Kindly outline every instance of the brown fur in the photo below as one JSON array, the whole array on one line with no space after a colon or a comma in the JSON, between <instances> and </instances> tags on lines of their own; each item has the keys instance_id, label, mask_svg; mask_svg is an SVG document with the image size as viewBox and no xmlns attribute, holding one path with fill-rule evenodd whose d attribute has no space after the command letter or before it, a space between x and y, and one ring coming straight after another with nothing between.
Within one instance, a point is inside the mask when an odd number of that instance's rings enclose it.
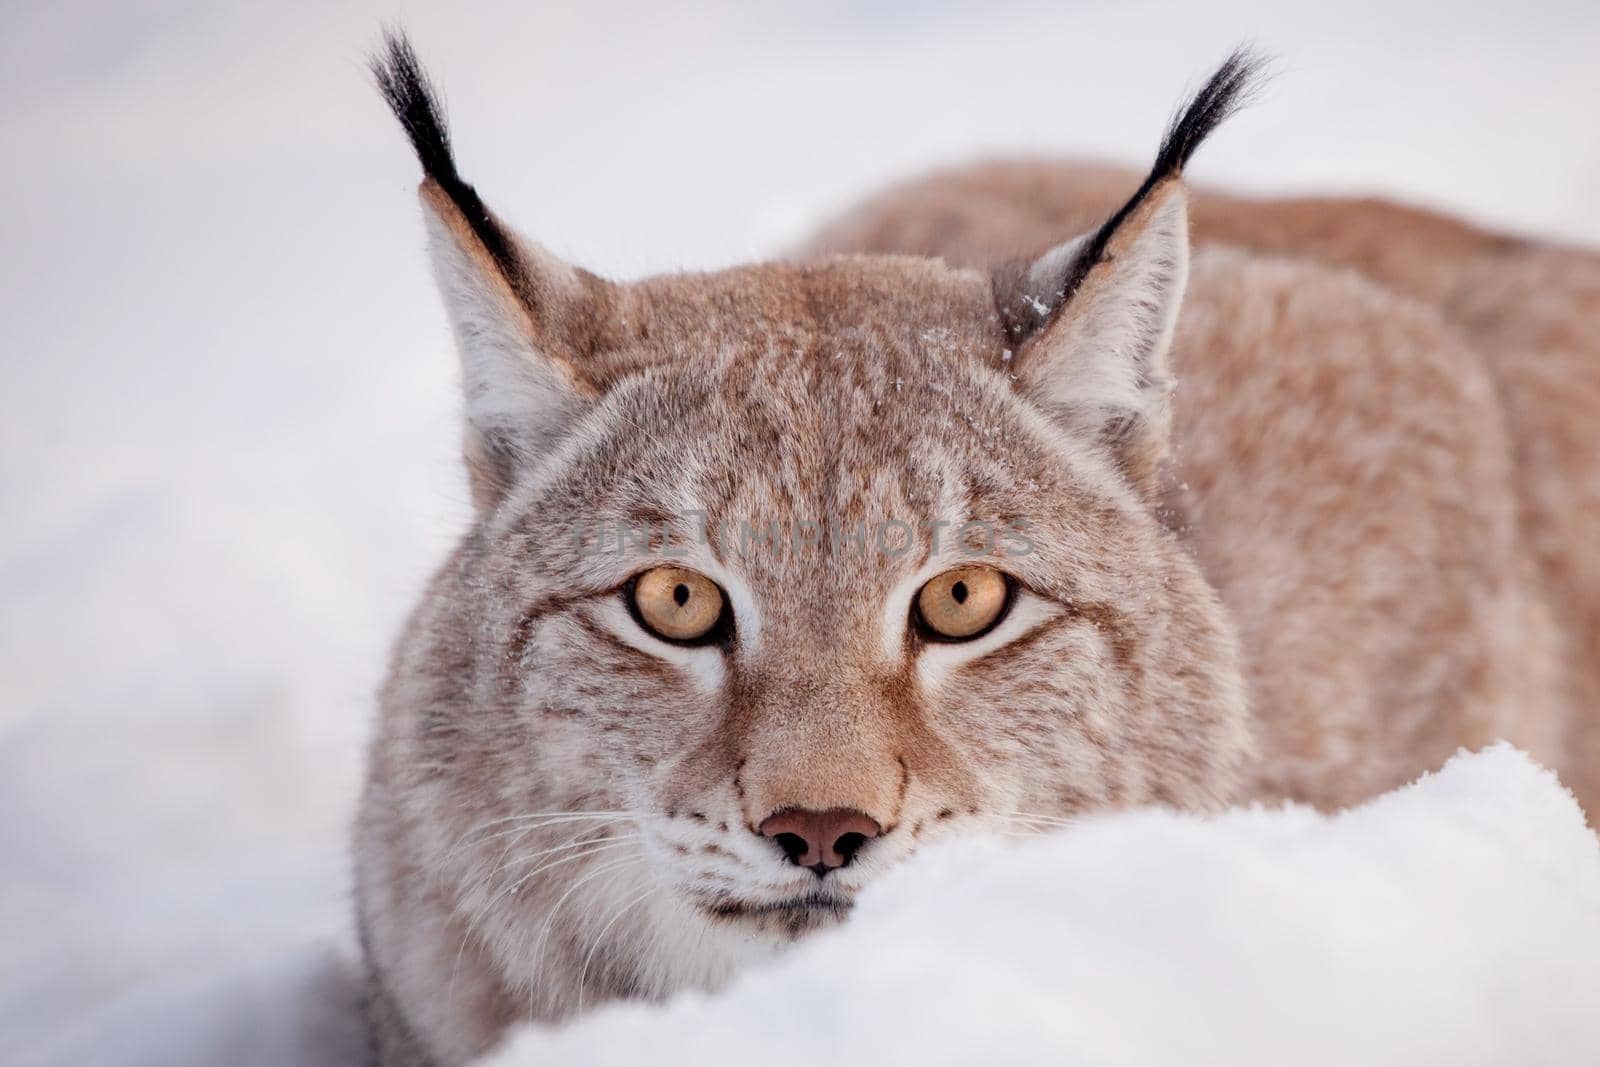
<instances>
[{"instance_id":1,"label":"brown fur","mask_svg":"<svg viewBox=\"0 0 1600 1067\"><path fill-rule=\"evenodd\" d=\"M431 174L421 190L436 269L461 349L475 519L405 627L386 684L356 841L357 885L377 1053L384 1064L460 1064L485 1051L518 1019L560 1020L605 1000L717 987L742 966L845 916L861 887L930 840L958 833L1035 831L1086 811L1154 802L1197 811L1263 797L1345 805L1438 765L1458 747L1510 736L1560 768L1593 802L1595 651L1600 645L1600 442L1585 413L1600 409L1600 267L1590 255L1490 237L1446 220L1382 205L1199 198L1200 251L1190 262L1188 196L1177 172L1250 69L1232 59L1180 119L1143 186L1117 171L1046 164L995 165L933 177L868 203L794 261L615 285L573 268L504 230L459 177L416 59L396 43L384 85ZM718 643L686 648L653 637L627 609L629 581L663 562L701 572L724 590L734 624ZM922 583L976 557L1010 577L1011 612L970 643L939 643L916 626L911 606ZM799 868L760 827L791 809L856 812L884 830L838 870ZM585 537L600 524L635 535L603 548Z\"/></svg>"},{"instance_id":2,"label":"brown fur","mask_svg":"<svg viewBox=\"0 0 1600 1067\"><path fill-rule=\"evenodd\" d=\"M1434 213L1375 200L1254 200L1206 192L1195 197L1194 226L1201 247L1216 246L1192 280L1174 356L1183 389L1178 409L1179 468L1205 569L1243 627L1253 698L1267 743L1261 778L1289 795L1323 804L1345 803L1435 764L1455 746L1510 735L1560 771L1590 808L1600 798L1600 572L1600 280L1600 257L1590 252L1494 234ZM825 228L815 248L936 255L957 266L989 266L1027 258L1104 217L1139 181L1132 172L1091 164L1018 160L942 173L892 190ZM1410 707L1390 683L1372 689L1359 714L1299 709L1308 680L1347 672L1355 684L1371 687L1373 675L1334 653L1319 666L1282 655L1269 639L1287 621L1341 648L1374 623L1401 676L1434 659L1454 656L1462 666L1428 684L1436 711ZM1334 556L1289 548L1322 574L1263 603L1253 586L1270 585L1237 527L1206 521L1221 500L1252 501L1257 510L1234 521L1283 527L1291 515L1304 536L1363 530ZM1422 537L1438 542L1431 559L1386 560L1368 596L1353 597L1349 576L1387 551L1414 551ZM1268 314L1261 275L1298 273L1268 342L1252 328ZM1333 335L1388 331L1409 320L1417 340L1398 348L1369 335L1353 346ZM1364 774L1324 760L1335 735L1346 734ZM1384 499L1337 465L1384 465ZM1408 484L1394 461L1415 466L1431 454L1435 465ZM1345 406L1369 408L1365 427L1345 422ZM1305 419L1295 442L1270 424ZM1449 494L1459 499L1433 511L1417 503ZM1390 733L1401 717L1416 721L1407 737ZM1348 619L1319 618L1324 602ZM1297 501L1319 499L1321 514Z\"/></svg>"}]
</instances>

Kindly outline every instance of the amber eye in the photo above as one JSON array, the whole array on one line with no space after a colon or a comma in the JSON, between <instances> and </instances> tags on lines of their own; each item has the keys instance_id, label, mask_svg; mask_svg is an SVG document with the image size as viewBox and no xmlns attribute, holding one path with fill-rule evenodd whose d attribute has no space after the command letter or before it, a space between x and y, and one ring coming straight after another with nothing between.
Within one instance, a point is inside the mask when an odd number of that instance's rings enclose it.
<instances>
[{"instance_id":1,"label":"amber eye","mask_svg":"<svg viewBox=\"0 0 1600 1067\"><path fill-rule=\"evenodd\" d=\"M642 573L634 580L628 593L633 614L645 628L657 636L672 642L696 643L713 637L725 615L726 601L720 588L705 576L683 568L663 566Z\"/></svg>"},{"instance_id":2,"label":"amber eye","mask_svg":"<svg viewBox=\"0 0 1600 1067\"><path fill-rule=\"evenodd\" d=\"M993 628L1003 616L1011 599L1011 586L998 570L983 566L970 566L950 570L928 581L916 596L916 616L929 635L939 639L956 641L974 638Z\"/></svg>"}]
</instances>

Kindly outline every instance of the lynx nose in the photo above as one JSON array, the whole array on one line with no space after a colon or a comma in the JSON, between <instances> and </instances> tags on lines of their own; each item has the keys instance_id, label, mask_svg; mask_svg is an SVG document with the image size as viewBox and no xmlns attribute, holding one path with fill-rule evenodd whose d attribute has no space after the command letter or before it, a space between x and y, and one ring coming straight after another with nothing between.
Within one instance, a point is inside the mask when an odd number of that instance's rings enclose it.
<instances>
[{"instance_id":1,"label":"lynx nose","mask_svg":"<svg viewBox=\"0 0 1600 1067\"><path fill-rule=\"evenodd\" d=\"M821 812L797 809L782 811L767 818L759 825L759 833L776 841L791 863L811 869L821 877L830 870L848 865L867 840L879 836L882 830L877 822L858 811L840 808Z\"/></svg>"}]
</instances>

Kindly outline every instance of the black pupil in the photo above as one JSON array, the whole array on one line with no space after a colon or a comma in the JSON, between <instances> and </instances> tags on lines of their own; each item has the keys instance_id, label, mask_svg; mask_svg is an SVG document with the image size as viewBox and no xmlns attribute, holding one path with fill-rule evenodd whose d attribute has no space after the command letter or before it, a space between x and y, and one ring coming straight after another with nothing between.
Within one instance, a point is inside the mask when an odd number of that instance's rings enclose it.
<instances>
[{"instance_id":1,"label":"black pupil","mask_svg":"<svg viewBox=\"0 0 1600 1067\"><path fill-rule=\"evenodd\" d=\"M690 589L684 584L681 583L675 586L673 593L673 598L676 604L680 607L684 606L690 597Z\"/></svg>"},{"instance_id":2,"label":"black pupil","mask_svg":"<svg viewBox=\"0 0 1600 1067\"><path fill-rule=\"evenodd\" d=\"M964 604L968 596L968 589L964 581L957 581L951 588L951 595L957 604Z\"/></svg>"}]
</instances>

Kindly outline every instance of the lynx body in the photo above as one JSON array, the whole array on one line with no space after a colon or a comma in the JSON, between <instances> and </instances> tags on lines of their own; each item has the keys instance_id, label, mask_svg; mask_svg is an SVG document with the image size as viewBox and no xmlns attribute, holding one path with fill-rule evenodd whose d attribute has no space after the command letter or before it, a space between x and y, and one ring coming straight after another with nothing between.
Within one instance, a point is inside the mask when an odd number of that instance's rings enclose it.
<instances>
[{"instance_id":1,"label":"lynx body","mask_svg":"<svg viewBox=\"0 0 1600 1067\"><path fill-rule=\"evenodd\" d=\"M457 173L431 91L404 41L393 41L377 72L428 174L420 190L435 267L461 350L474 522L406 625L386 685L355 848L374 1040L384 1065L465 1063L520 1019L557 1020L611 999L710 987L815 928L839 923L863 884L930 840L965 833L1035 831L1099 807L1157 803L1198 810L1264 797L1339 806L1395 784L1466 746L1509 736L1585 783L1596 745L1576 711L1592 693L1600 588L1600 435L1578 415L1600 409L1600 362L1578 316L1600 321L1600 265L1584 254L1507 241L1385 205L1198 200L1199 251L1192 257L1183 163L1249 85L1251 62L1230 59L1174 123L1148 176L1049 164L998 166L940 176L888 195L825 230L814 252L792 261L616 285L564 264L502 227Z\"/></svg>"}]
</instances>

